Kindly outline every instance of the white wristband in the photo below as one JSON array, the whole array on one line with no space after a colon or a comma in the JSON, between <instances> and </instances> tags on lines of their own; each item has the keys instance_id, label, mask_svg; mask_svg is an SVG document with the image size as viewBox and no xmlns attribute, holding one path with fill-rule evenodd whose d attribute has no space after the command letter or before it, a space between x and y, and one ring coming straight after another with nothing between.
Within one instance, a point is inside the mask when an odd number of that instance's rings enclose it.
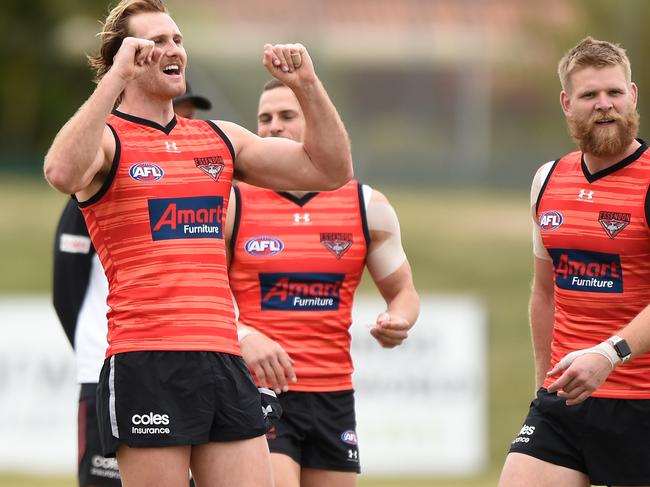
<instances>
[{"instance_id":1,"label":"white wristband","mask_svg":"<svg viewBox=\"0 0 650 487\"><path fill-rule=\"evenodd\" d=\"M612 369L621 361L616 352L611 344L605 341L593 347L572 352L563 357L560 362L560 367L564 369L568 368L577 357L590 353L597 353L607 358L610 362Z\"/></svg>"},{"instance_id":2,"label":"white wristband","mask_svg":"<svg viewBox=\"0 0 650 487\"><path fill-rule=\"evenodd\" d=\"M243 339L250 335L257 334L259 334L259 332L253 329L249 328L238 328L237 331L238 338L239 342L243 341Z\"/></svg>"}]
</instances>

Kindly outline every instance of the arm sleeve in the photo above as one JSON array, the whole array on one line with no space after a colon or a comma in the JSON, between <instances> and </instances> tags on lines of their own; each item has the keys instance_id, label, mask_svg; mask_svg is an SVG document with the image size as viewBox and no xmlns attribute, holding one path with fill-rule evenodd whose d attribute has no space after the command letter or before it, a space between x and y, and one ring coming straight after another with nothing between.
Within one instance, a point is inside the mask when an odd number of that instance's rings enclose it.
<instances>
[{"instance_id":1,"label":"arm sleeve","mask_svg":"<svg viewBox=\"0 0 650 487\"><path fill-rule=\"evenodd\" d=\"M375 282L382 280L400 268L407 259L401 241L401 233L397 214L384 195L377 191L373 191L371 196L367 198L367 224L371 237L369 243L366 265Z\"/></svg>"},{"instance_id":2,"label":"arm sleeve","mask_svg":"<svg viewBox=\"0 0 650 487\"><path fill-rule=\"evenodd\" d=\"M530 198L532 225L532 229L533 251L535 256L544 260L551 260L551 258L543 243L536 213L536 206L541 191L553 165L553 160L540 167L536 173L532 184Z\"/></svg>"},{"instance_id":3,"label":"arm sleeve","mask_svg":"<svg viewBox=\"0 0 650 487\"><path fill-rule=\"evenodd\" d=\"M53 286L53 303L56 313L68 339L73 347L77 321L89 284L92 259L95 251L91 243L85 221L76 201L71 198L68 202L58 222L54 245Z\"/></svg>"}]
</instances>

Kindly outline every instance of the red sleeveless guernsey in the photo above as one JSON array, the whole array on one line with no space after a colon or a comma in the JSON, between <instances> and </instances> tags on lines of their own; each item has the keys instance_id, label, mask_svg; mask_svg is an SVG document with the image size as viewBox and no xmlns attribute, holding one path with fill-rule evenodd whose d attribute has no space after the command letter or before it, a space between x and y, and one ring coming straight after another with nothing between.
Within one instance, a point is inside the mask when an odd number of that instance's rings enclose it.
<instances>
[{"instance_id":1,"label":"red sleeveless guernsey","mask_svg":"<svg viewBox=\"0 0 650 487\"><path fill-rule=\"evenodd\" d=\"M116 138L116 152L109 177L97 195L80 205L93 243L105 270L109 282L108 347L106 356L133 351L213 351L240 355L236 332L233 304L229 288L223 231L233 172L234 151L225 134L212 122L176 117L165 127L149 121L114 111L107 121Z\"/></svg>"},{"instance_id":2,"label":"red sleeveless guernsey","mask_svg":"<svg viewBox=\"0 0 650 487\"><path fill-rule=\"evenodd\" d=\"M289 386L294 391L332 391L352 389L353 366L350 354L350 339L351 311L354 292L362 276L367 252L368 234L361 184L352 181L334 192L310 193L301 198L240 183L235 187L237 198L237 214L231 244L233 252L229 271L232 290L237 302L242 323L252 326L280 344L293 360L298 382Z\"/></svg>"},{"instance_id":3,"label":"red sleeveless guernsey","mask_svg":"<svg viewBox=\"0 0 650 487\"><path fill-rule=\"evenodd\" d=\"M551 368L568 352L594 346L610 337L627 324L650 303L650 231L648 225L648 187L650 183L650 154L645 142L633 155L609 168L592 175L588 172L580 151L572 153L555 162L542 188L537 203L537 216L544 245L553 260L555 279L555 315L551 355ZM650 399L650 354L645 354L617 367L593 396L607 398ZM547 387L557 378L548 378L543 385Z\"/></svg>"}]
</instances>

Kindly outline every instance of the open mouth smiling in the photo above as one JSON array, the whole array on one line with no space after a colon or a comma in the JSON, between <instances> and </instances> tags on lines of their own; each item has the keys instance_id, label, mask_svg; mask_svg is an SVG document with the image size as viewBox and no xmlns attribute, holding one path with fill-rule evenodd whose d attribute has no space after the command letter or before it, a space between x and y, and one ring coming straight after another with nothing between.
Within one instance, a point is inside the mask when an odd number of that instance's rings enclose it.
<instances>
[{"instance_id":1,"label":"open mouth smiling","mask_svg":"<svg viewBox=\"0 0 650 487\"><path fill-rule=\"evenodd\" d=\"M167 75L180 75L181 72L178 64L172 64L168 65L163 68L163 73Z\"/></svg>"}]
</instances>

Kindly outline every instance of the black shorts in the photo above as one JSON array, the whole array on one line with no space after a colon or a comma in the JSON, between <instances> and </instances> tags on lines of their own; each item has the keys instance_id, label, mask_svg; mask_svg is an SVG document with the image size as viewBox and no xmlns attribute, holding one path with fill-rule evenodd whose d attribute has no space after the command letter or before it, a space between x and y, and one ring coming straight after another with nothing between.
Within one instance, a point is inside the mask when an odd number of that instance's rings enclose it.
<instances>
[{"instance_id":1,"label":"black shorts","mask_svg":"<svg viewBox=\"0 0 650 487\"><path fill-rule=\"evenodd\" d=\"M590 398L575 406L567 406L564 399L541 388L531 404L528 416L522 428L512 443L510 452L527 454L541 460L585 473L594 485L650 485L650 400L641 400Z\"/></svg>"},{"instance_id":2,"label":"black shorts","mask_svg":"<svg viewBox=\"0 0 650 487\"><path fill-rule=\"evenodd\" d=\"M114 456L121 442L133 447L155 447L204 444L210 442L241 440L262 436L266 431L260 395L241 357L223 353L171 351L147 351L117 354L106 360L102 369L97 391L98 423L104 456Z\"/></svg>"},{"instance_id":3,"label":"black shorts","mask_svg":"<svg viewBox=\"0 0 650 487\"><path fill-rule=\"evenodd\" d=\"M282 416L267 434L270 452L285 454L289 456L303 467L337 471L360 472L359 455L356 432L356 422L354 406L354 391L321 392L289 392L278 395L282 408Z\"/></svg>"},{"instance_id":4,"label":"black shorts","mask_svg":"<svg viewBox=\"0 0 650 487\"><path fill-rule=\"evenodd\" d=\"M121 487L121 482L116 458L107 458L103 456L100 442L96 410L96 394L97 384L93 383L81 384L78 412L78 472L79 486L83 487L89 485L105 487Z\"/></svg>"}]
</instances>

